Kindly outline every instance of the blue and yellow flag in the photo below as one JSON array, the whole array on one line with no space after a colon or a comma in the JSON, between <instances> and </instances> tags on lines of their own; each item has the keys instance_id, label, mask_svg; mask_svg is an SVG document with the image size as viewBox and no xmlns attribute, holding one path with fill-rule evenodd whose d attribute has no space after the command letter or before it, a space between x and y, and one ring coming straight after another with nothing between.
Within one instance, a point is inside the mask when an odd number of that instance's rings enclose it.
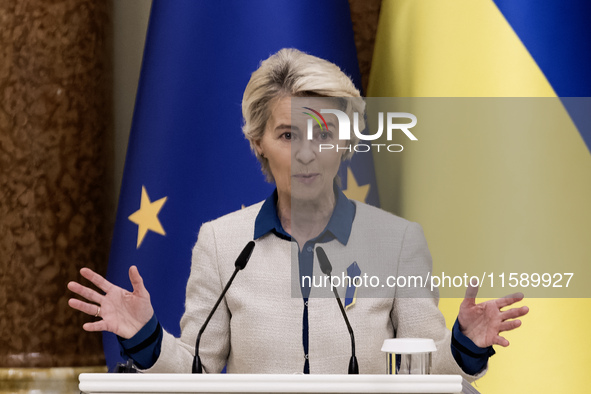
<instances>
[{"instance_id":1,"label":"blue and yellow flag","mask_svg":"<svg viewBox=\"0 0 591 394\"><path fill-rule=\"evenodd\" d=\"M518 132L501 127L490 133L439 132L435 129L421 134L413 152L404 152L397 163L384 156L375 161L382 207L400 207L399 214L423 225L434 261L435 272L482 262L492 269L511 266L516 271L526 262L534 266L553 266L560 273L566 263L578 265L583 272L591 260L589 237L591 233L591 125L588 120L591 106L591 23L591 3L583 0L516 1L510 0L383 0L368 92L368 96L502 98L554 97L561 126L546 133L535 127L524 127ZM586 350L591 347L588 331L591 320L587 312L591 306L590 299L561 298L557 299L526 299L531 312L522 319L523 326L505 335L512 345L507 349L497 348L497 354L491 358L488 373L476 386L485 393L528 392L542 393L587 391L586 376L591 356ZM456 320L460 299L447 299L439 303L449 325ZM394 164L401 172L395 185L388 184ZM584 284L590 277L578 277Z\"/></svg>"},{"instance_id":2,"label":"blue and yellow flag","mask_svg":"<svg viewBox=\"0 0 591 394\"><path fill-rule=\"evenodd\" d=\"M154 0L151 12L113 239L107 277L118 285L129 288L128 267L135 264L143 276L157 315L164 328L176 336L180 335L179 322L184 309L185 288L190 269L191 251L202 223L265 199L274 188L265 182L258 163L242 134L241 98L251 73L258 68L259 62L284 47L293 47L335 63L359 85L360 79L349 9L347 0L305 1L277 0L237 1ZM114 335L104 334L104 348L110 370L121 359ZM365 186L370 178L353 166L357 187ZM368 193L377 204L377 190L374 184ZM373 162L369 160L367 171L373 174Z\"/></svg>"}]
</instances>

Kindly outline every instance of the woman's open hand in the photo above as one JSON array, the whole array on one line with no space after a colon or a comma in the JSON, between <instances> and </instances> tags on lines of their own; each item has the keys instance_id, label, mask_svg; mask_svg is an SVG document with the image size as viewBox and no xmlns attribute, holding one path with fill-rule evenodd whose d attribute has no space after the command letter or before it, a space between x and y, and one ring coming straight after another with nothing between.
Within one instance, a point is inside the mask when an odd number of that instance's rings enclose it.
<instances>
[{"instance_id":1,"label":"woman's open hand","mask_svg":"<svg viewBox=\"0 0 591 394\"><path fill-rule=\"evenodd\" d=\"M129 276L133 289L131 293L111 283L100 275L87 268L81 268L80 274L104 292L104 295L94 290L75 282L68 283L68 289L91 302L86 302L73 298L68 301L70 307L83 312L89 315L102 318L100 320L83 324L83 329L87 331L108 331L127 339L135 335L151 318L154 312L150 300L150 296L136 267L132 266L129 270Z\"/></svg>"},{"instance_id":2,"label":"woman's open hand","mask_svg":"<svg viewBox=\"0 0 591 394\"><path fill-rule=\"evenodd\" d=\"M494 345L499 345L505 347L509 345L509 341L498 334L502 332L512 330L520 326L522 321L516 319L527 314L529 310L527 306L505 310L500 310L522 300L524 296L520 293L511 294L505 297L476 304L475 300L479 288L471 285L467 289L465 297L460 306L458 317L461 332L469 338L478 346L482 348Z\"/></svg>"}]
</instances>

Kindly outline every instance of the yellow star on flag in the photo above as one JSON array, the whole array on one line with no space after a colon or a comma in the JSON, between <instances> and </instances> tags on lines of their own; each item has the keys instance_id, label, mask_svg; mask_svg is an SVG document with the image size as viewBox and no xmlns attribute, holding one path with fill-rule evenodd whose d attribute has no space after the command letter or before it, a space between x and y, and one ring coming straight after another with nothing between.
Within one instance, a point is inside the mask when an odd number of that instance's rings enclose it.
<instances>
[{"instance_id":1,"label":"yellow star on flag","mask_svg":"<svg viewBox=\"0 0 591 394\"><path fill-rule=\"evenodd\" d=\"M369 190L371 184L362 185L358 185L356 180L350 167L347 170L347 189L342 191L347 198L359 201L365 203Z\"/></svg>"},{"instance_id":2,"label":"yellow star on flag","mask_svg":"<svg viewBox=\"0 0 591 394\"><path fill-rule=\"evenodd\" d=\"M144 185L142 187L142 191L140 209L135 212L128 217L129 220L138 225L137 249L138 247L138 250L144 238L149 230L162 235L166 235L164 230L158 218L158 214L166 201L167 197L162 198L156 201L151 202Z\"/></svg>"}]
</instances>

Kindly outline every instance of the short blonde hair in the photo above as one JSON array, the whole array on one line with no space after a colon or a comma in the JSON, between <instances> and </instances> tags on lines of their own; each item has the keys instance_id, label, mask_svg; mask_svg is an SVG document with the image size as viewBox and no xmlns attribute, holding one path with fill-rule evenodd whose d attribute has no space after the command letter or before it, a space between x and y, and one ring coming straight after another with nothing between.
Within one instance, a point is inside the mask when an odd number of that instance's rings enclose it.
<instances>
[{"instance_id":1,"label":"short blonde hair","mask_svg":"<svg viewBox=\"0 0 591 394\"><path fill-rule=\"evenodd\" d=\"M359 129L363 130L365 126L364 115L365 104L361 97L360 93L351 80L338 66L326 60L313 56L292 48L285 48L272 55L267 59L261 62L260 66L252 75L243 95L242 106L242 111L244 122L242 129L261 165L262 170L268 181L273 182L273 177L270 171L268 160L260 155L255 148L255 141L262 139L267 122L271 115L272 102L284 97L348 97L359 98L359 100L346 100L346 106L343 110L352 118L351 113L359 112ZM353 153L346 150L342 160L350 158ZM350 143L354 145L359 141L354 135Z\"/></svg>"}]
</instances>

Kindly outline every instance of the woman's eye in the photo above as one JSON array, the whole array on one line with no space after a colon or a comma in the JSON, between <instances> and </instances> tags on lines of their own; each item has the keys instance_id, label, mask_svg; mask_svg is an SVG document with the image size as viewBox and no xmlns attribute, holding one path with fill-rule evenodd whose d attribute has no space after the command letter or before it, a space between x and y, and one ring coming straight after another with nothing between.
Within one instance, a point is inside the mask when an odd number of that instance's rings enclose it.
<instances>
[{"instance_id":1,"label":"woman's eye","mask_svg":"<svg viewBox=\"0 0 591 394\"><path fill-rule=\"evenodd\" d=\"M292 138L292 133L290 132L286 132L282 134L282 138L286 140L291 140Z\"/></svg>"},{"instance_id":2,"label":"woman's eye","mask_svg":"<svg viewBox=\"0 0 591 394\"><path fill-rule=\"evenodd\" d=\"M331 138L332 137L332 133L329 131L323 131L319 133L318 136L320 140L327 140Z\"/></svg>"}]
</instances>

